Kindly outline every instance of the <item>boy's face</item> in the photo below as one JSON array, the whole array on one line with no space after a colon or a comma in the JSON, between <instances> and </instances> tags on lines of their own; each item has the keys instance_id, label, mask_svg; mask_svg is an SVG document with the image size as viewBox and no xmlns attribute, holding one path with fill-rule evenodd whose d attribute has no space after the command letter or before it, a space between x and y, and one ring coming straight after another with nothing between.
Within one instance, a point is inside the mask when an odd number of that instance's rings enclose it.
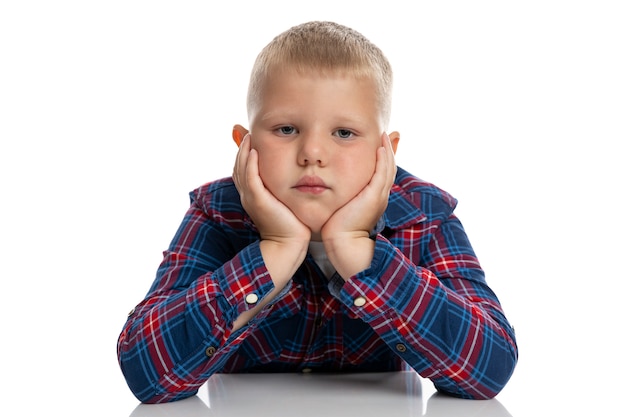
<instances>
[{"instance_id":1,"label":"boy's face","mask_svg":"<svg viewBox=\"0 0 626 417\"><path fill-rule=\"evenodd\" d=\"M374 82L368 79L357 79L347 76L302 75L294 71L284 71L267 79L261 88L261 97L250 115L251 146L258 151L260 176L266 187L275 197L292 210L297 217L311 229L314 238L319 238L319 231L332 214L356 196L369 182L375 169L376 151L382 144L383 126ZM391 135L395 150L398 138L395 132Z\"/></svg>"}]
</instances>

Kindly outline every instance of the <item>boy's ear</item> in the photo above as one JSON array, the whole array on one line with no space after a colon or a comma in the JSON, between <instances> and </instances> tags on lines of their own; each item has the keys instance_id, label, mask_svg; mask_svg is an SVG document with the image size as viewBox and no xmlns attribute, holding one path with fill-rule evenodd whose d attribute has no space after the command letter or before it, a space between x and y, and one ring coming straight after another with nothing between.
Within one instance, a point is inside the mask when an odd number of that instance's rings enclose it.
<instances>
[{"instance_id":1,"label":"boy's ear","mask_svg":"<svg viewBox=\"0 0 626 417\"><path fill-rule=\"evenodd\" d=\"M232 137L234 141L237 145L239 147L245 135L248 134L248 130L242 126L238 124L237 124L233 126Z\"/></svg>"},{"instance_id":2,"label":"boy's ear","mask_svg":"<svg viewBox=\"0 0 626 417\"><path fill-rule=\"evenodd\" d=\"M388 134L392 147L394 154L396 153L398 144L400 139L400 133L396 131L394 131Z\"/></svg>"}]
</instances>

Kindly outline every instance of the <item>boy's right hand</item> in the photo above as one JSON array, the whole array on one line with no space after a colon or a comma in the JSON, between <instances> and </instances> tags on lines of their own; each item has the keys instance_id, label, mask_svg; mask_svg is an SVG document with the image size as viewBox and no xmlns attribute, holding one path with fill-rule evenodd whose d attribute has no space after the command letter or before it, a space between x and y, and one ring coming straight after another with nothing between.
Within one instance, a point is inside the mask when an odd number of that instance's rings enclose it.
<instances>
[{"instance_id":1,"label":"boy's right hand","mask_svg":"<svg viewBox=\"0 0 626 417\"><path fill-rule=\"evenodd\" d=\"M268 240L280 243L306 242L307 247L311 236L311 230L301 222L290 209L276 198L265 186L259 174L258 161L258 152L251 148L250 134L246 134L241 143L234 167L233 178L236 187L240 195L242 205L255 224L263 240Z\"/></svg>"}]
</instances>

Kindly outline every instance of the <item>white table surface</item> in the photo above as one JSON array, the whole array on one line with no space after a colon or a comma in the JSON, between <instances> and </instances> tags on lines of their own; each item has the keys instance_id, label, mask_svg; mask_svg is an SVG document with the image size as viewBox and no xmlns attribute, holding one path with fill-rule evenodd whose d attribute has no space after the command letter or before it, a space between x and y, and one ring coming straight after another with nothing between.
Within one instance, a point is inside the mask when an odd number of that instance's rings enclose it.
<instances>
[{"instance_id":1,"label":"white table surface","mask_svg":"<svg viewBox=\"0 0 626 417\"><path fill-rule=\"evenodd\" d=\"M407 416L455 416L510 417L509 411L497 399L480 401L456 399L438 394L413 371L383 373L325 374L243 374L215 375L202 387L197 395L188 399L166 404L150 405L140 404L131 412L131 417L141 417L178 416L182 417L217 416L223 417L238 416L306 417L311 416L321 417L334 416L384 417Z\"/></svg>"}]
</instances>

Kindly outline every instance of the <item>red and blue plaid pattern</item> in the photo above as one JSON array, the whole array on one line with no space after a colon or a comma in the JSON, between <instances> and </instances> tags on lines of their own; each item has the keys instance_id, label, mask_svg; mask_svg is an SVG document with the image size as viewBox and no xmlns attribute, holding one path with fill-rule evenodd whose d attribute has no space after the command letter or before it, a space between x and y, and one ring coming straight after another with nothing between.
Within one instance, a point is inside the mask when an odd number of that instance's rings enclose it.
<instances>
[{"instance_id":1,"label":"red and blue plaid pattern","mask_svg":"<svg viewBox=\"0 0 626 417\"><path fill-rule=\"evenodd\" d=\"M274 288L261 256L258 233L241 206L238 194L230 178L209 183L191 193L191 206L164 256L155 280L146 297L131 313L118 340L119 363L131 390L143 403L172 401L190 396L214 373L255 372L289 372L388 371L412 368L425 378L430 378L440 391L464 398L491 398L501 390L511 376L517 360L517 348L514 334L495 295L486 284L483 272L461 224L453 213L456 202L448 193L399 169L384 217L377 232L374 258L369 268L346 281L336 275L327 280L310 254L281 294L244 327L235 332L230 330L238 315L252 307L246 301L246 295L255 294L260 300ZM361 296L366 303L354 303Z\"/></svg>"}]
</instances>

